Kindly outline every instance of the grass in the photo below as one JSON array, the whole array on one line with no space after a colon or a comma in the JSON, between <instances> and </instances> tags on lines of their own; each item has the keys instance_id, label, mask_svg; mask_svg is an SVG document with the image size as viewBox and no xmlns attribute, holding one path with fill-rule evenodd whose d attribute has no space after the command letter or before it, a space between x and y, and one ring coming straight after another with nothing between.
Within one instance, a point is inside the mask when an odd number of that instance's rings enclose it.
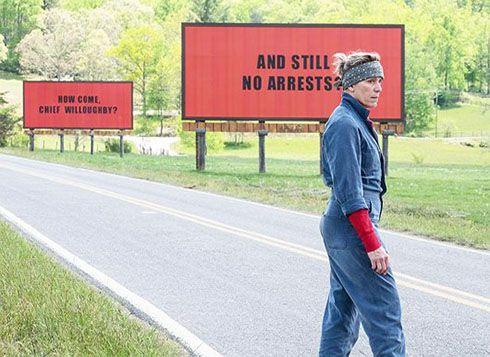
<instances>
[{"instance_id":1,"label":"grass","mask_svg":"<svg viewBox=\"0 0 490 357\"><path fill-rule=\"evenodd\" d=\"M488 106L481 106L475 105L463 104L454 108L438 110L437 131L437 137L464 136L471 136L475 137L482 136L490 137L490 110ZM435 122L427 132L428 135L434 135L435 131Z\"/></svg>"},{"instance_id":2,"label":"grass","mask_svg":"<svg viewBox=\"0 0 490 357\"><path fill-rule=\"evenodd\" d=\"M117 304L100 292L88 286L80 279L14 232L7 224L0 222L0 303L0 354L7 356L32 355L43 356L51 355L60 356L66 355L123 356L135 355L144 356L180 356L188 354L175 343L169 340L160 332L131 317L123 307Z\"/></svg>"},{"instance_id":3,"label":"grass","mask_svg":"<svg viewBox=\"0 0 490 357\"><path fill-rule=\"evenodd\" d=\"M490 248L490 201L488 196L490 185L490 152L486 148L464 146L436 140L392 138L390 142L390 168L388 180L389 191L386 197L382 223L384 228L415 233L474 247ZM323 184L318 172L318 136L314 135L309 138L305 136L286 140L280 137L267 139L267 174L258 174L256 139L249 148L228 150L207 157L206 172L196 172L194 158L191 154L179 157L154 157L129 154L122 160L116 154L98 153L92 157L84 153L66 152L62 154L52 151L38 151L31 153L19 148L3 148L1 152L109 172L209 191L307 212L321 214L330 191ZM414 159L413 152L420 157Z\"/></svg>"}]
</instances>

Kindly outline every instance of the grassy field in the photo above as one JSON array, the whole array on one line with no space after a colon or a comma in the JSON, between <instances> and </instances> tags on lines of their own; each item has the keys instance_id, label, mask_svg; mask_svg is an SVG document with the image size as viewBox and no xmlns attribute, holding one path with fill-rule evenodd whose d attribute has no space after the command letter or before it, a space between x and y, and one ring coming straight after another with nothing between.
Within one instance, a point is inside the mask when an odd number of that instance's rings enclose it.
<instances>
[{"instance_id":1,"label":"grassy field","mask_svg":"<svg viewBox=\"0 0 490 357\"><path fill-rule=\"evenodd\" d=\"M188 354L175 343L169 340L160 332L131 317L127 311L100 292L87 286L83 281L62 267L36 247L28 243L6 224L0 222L0 347L0 355L5 356L85 356L182 356Z\"/></svg>"},{"instance_id":2,"label":"grassy field","mask_svg":"<svg viewBox=\"0 0 490 357\"><path fill-rule=\"evenodd\" d=\"M318 135L307 137L284 138L271 136L267 140L267 174L258 174L257 149L255 140L244 150L227 150L207 156L206 172L195 172L194 156L190 155L175 157L154 157L129 154L122 160L117 154L99 153L92 157L85 153L42 151L31 153L19 148L3 148L1 152L136 177L230 195L306 212L321 214L330 191L324 186L318 172ZM416 233L475 247L490 248L490 202L489 198L490 178L490 154L489 149L449 143L440 140L392 138L390 142L390 168L388 182L389 189L382 221L382 227Z\"/></svg>"},{"instance_id":3,"label":"grassy field","mask_svg":"<svg viewBox=\"0 0 490 357\"><path fill-rule=\"evenodd\" d=\"M441 110L438 111L437 132L437 137L452 136L466 136L479 137L483 136L490 137L490 111L489 107L464 104L454 108ZM435 135L435 122L427 132L428 135Z\"/></svg>"}]
</instances>

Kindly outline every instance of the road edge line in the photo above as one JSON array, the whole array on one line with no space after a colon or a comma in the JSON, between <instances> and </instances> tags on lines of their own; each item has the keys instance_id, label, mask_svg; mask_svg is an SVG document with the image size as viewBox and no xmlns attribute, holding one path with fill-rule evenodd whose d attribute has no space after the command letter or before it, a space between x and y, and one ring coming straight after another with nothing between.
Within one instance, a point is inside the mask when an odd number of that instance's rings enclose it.
<instances>
[{"instance_id":1,"label":"road edge line","mask_svg":"<svg viewBox=\"0 0 490 357\"><path fill-rule=\"evenodd\" d=\"M147 317L181 343L196 356L203 357L221 357L222 355L164 312L149 302L123 286L116 281L84 261L44 235L8 210L0 205L0 215L8 222L19 228L22 232L26 234L43 247L49 250L63 261L74 267L112 293L119 300L130 306L140 313Z\"/></svg>"}]
</instances>

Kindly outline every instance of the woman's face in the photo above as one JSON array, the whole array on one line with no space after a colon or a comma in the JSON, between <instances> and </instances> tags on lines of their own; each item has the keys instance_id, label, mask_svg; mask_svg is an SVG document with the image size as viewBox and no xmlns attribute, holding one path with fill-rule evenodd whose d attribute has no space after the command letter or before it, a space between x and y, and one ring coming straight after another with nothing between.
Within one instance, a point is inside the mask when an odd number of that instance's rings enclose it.
<instances>
[{"instance_id":1,"label":"woman's face","mask_svg":"<svg viewBox=\"0 0 490 357\"><path fill-rule=\"evenodd\" d=\"M372 77L374 78L369 78L354 85L347 89L347 92L359 101L362 105L368 109L371 109L376 107L378 103L379 97L382 91L382 84L383 78L379 77Z\"/></svg>"}]
</instances>

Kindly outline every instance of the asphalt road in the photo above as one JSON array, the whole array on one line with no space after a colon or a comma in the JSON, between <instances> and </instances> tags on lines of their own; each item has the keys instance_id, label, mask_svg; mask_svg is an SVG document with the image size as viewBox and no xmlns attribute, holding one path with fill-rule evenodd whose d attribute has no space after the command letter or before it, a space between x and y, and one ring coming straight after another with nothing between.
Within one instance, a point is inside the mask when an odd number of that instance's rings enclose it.
<instances>
[{"instance_id":1,"label":"asphalt road","mask_svg":"<svg viewBox=\"0 0 490 357\"><path fill-rule=\"evenodd\" d=\"M194 190L4 155L0 155L0 208L11 213L60 246L166 314L221 354L230 356L317 356L322 317L328 289L328 263L318 228L320 216L308 215ZM410 356L490 356L490 253L384 231L383 238L391 254L401 297L408 352ZM371 356L367 338L363 332L351 356Z\"/></svg>"}]
</instances>

